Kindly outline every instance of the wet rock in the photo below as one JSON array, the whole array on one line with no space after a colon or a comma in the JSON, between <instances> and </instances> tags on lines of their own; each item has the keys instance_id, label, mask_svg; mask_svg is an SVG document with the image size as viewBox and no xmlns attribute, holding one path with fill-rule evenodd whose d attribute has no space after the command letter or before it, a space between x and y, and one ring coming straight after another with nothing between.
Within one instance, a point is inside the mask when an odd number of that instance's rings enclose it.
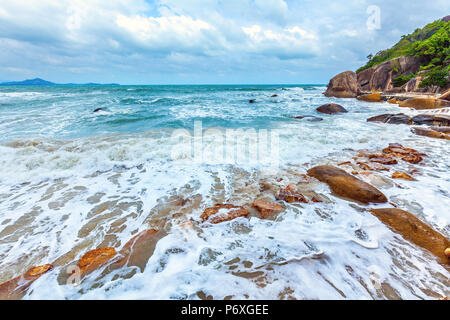
<instances>
[{"instance_id":1,"label":"wet rock","mask_svg":"<svg viewBox=\"0 0 450 320\"><path fill-rule=\"evenodd\" d=\"M397 171L393 173L392 176L393 179L401 179L413 181L416 180L408 174L403 172L399 172Z\"/></svg>"},{"instance_id":2,"label":"wet rock","mask_svg":"<svg viewBox=\"0 0 450 320\"><path fill-rule=\"evenodd\" d=\"M77 264L80 270L80 276L84 276L92 272L106 264L109 261L115 257L117 253L115 249L111 247L105 247L103 248L96 249L86 252L82 257Z\"/></svg>"},{"instance_id":3,"label":"wet rock","mask_svg":"<svg viewBox=\"0 0 450 320\"><path fill-rule=\"evenodd\" d=\"M347 113L348 112L345 108L338 104L331 103L320 106L316 109L318 112L326 114Z\"/></svg>"},{"instance_id":4,"label":"wet rock","mask_svg":"<svg viewBox=\"0 0 450 320\"><path fill-rule=\"evenodd\" d=\"M443 127L439 127L433 126L431 127L429 128L431 129L439 132L446 133L450 133L450 126Z\"/></svg>"},{"instance_id":5,"label":"wet rock","mask_svg":"<svg viewBox=\"0 0 450 320\"><path fill-rule=\"evenodd\" d=\"M253 201L252 207L256 209L260 214L260 218L264 219L272 215L282 211L284 208L280 205L276 203L261 199L260 199Z\"/></svg>"},{"instance_id":6,"label":"wet rock","mask_svg":"<svg viewBox=\"0 0 450 320\"><path fill-rule=\"evenodd\" d=\"M411 118L412 123L419 125L440 126L450 126L450 115L442 114L421 114L415 116Z\"/></svg>"},{"instance_id":7,"label":"wet rock","mask_svg":"<svg viewBox=\"0 0 450 320\"><path fill-rule=\"evenodd\" d=\"M308 170L308 175L313 177L329 185L331 190L337 195L342 197L363 203L382 203L387 202L386 196L374 187L363 181L349 174L345 171L339 168L332 166L326 165L324 166L318 166Z\"/></svg>"},{"instance_id":8,"label":"wet rock","mask_svg":"<svg viewBox=\"0 0 450 320\"><path fill-rule=\"evenodd\" d=\"M152 255L155 247L158 241L161 237L161 233L157 230L153 229L149 229L143 231L139 233L127 242L122 248L119 252L120 257L112 266L112 268L116 268L124 266L137 266L143 271L149 259Z\"/></svg>"},{"instance_id":9,"label":"wet rock","mask_svg":"<svg viewBox=\"0 0 450 320\"><path fill-rule=\"evenodd\" d=\"M434 138L450 140L450 134L431 129L432 128L413 127L410 131L417 135L429 137Z\"/></svg>"},{"instance_id":10,"label":"wet rock","mask_svg":"<svg viewBox=\"0 0 450 320\"><path fill-rule=\"evenodd\" d=\"M307 119L307 121L314 122L324 121L323 120L323 118L318 117L310 115L306 115L304 116L296 116L295 119Z\"/></svg>"},{"instance_id":11,"label":"wet rock","mask_svg":"<svg viewBox=\"0 0 450 320\"><path fill-rule=\"evenodd\" d=\"M445 251L450 245L449 240L409 212L400 209L392 208L387 208L383 209L373 209L369 211L396 232L403 236L407 240L429 251L439 258L441 263L450 263L446 255L445 256Z\"/></svg>"},{"instance_id":12,"label":"wet rock","mask_svg":"<svg viewBox=\"0 0 450 320\"><path fill-rule=\"evenodd\" d=\"M21 275L0 285L0 300L19 300L25 295L27 290L31 285L35 281L45 274L53 269L53 265L49 264L31 268L28 271Z\"/></svg>"},{"instance_id":13,"label":"wet rock","mask_svg":"<svg viewBox=\"0 0 450 320\"><path fill-rule=\"evenodd\" d=\"M399 114L384 114L372 117L367 119L368 122L379 122L393 124L412 124L411 119L410 117L405 114L401 113L397 113Z\"/></svg>"},{"instance_id":14,"label":"wet rock","mask_svg":"<svg viewBox=\"0 0 450 320\"><path fill-rule=\"evenodd\" d=\"M274 94L270 97L275 98L273 97L278 97L278 95L276 94Z\"/></svg>"},{"instance_id":15,"label":"wet rock","mask_svg":"<svg viewBox=\"0 0 450 320\"><path fill-rule=\"evenodd\" d=\"M214 207L206 208L201 217L204 222L207 221L213 224L217 224L223 222L232 220L241 217L248 217L249 211L242 207L229 204L216 204Z\"/></svg>"},{"instance_id":16,"label":"wet rock","mask_svg":"<svg viewBox=\"0 0 450 320\"><path fill-rule=\"evenodd\" d=\"M253 99L249 100L249 103L253 103L257 102Z\"/></svg>"},{"instance_id":17,"label":"wet rock","mask_svg":"<svg viewBox=\"0 0 450 320\"><path fill-rule=\"evenodd\" d=\"M389 168L381 164L377 163L371 163L359 161L357 161L358 166L363 170L376 171L389 171Z\"/></svg>"},{"instance_id":18,"label":"wet rock","mask_svg":"<svg viewBox=\"0 0 450 320\"><path fill-rule=\"evenodd\" d=\"M406 148L399 144L395 143L393 144L389 144L388 148L383 149L383 153L392 155L392 156L400 158L404 161L414 164L421 162L423 159L422 157L427 155L418 152L418 151L411 148Z\"/></svg>"},{"instance_id":19,"label":"wet rock","mask_svg":"<svg viewBox=\"0 0 450 320\"><path fill-rule=\"evenodd\" d=\"M430 98L412 98L399 102L399 106L402 107L413 108L418 110L427 109L434 109L450 107L450 101L440 99Z\"/></svg>"},{"instance_id":20,"label":"wet rock","mask_svg":"<svg viewBox=\"0 0 450 320\"><path fill-rule=\"evenodd\" d=\"M398 163L397 160L388 154L369 154L368 157L372 163L373 162L379 163L385 165L394 165Z\"/></svg>"},{"instance_id":21,"label":"wet rock","mask_svg":"<svg viewBox=\"0 0 450 320\"><path fill-rule=\"evenodd\" d=\"M332 78L327 86L327 91L323 94L328 97L347 98L355 98L358 94L360 90L357 81L357 77L355 72L351 71L347 71L339 74Z\"/></svg>"},{"instance_id":22,"label":"wet rock","mask_svg":"<svg viewBox=\"0 0 450 320\"><path fill-rule=\"evenodd\" d=\"M295 188L291 185L290 185L285 188L280 190L280 191L277 196L276 194L276 199L290 203L300 202L301 203L309 203L309 201L300 193L296 192Z\"/></svg>"},{"instance_id":23,"label":"wet rock","mask_svg":"<svg viewBox=\"0 0 450 320\"><path fill-rule=\"evenodd\" d=\"M390 98L392 99L388 99L387 102L391 104L398 104L400 100L399 100L396 98Z\"/></svg>"},{"instance_id":24,"label":"wet rock","mask_svg":"<svg viewBox=\"0 0 450 320\"><path fill-rule=\"evenodd\" d=\"M381 93L379 92L375 92L377 93L373 93L362 95L363 96L358 96L357 99L361 101L372 102L380 102L381 100Z\"/></svg>"},{"instance_id":25,"label":"wet rock","mask_svg":"<svg viewBox=\"0 0 450 320\"><path fill-rule=\"evenodd\" d=\"M446 248L444 252L445 255L449 258L450 258L450 248Z\"/></svg>"},{"instance_id":26,"label":"wet rock","mask_svg":"<svg viewBox=\"0 0 450 320\"><path fill-rule=\"evenodd\" d=\"M98 108L93 111L94 113L105 110L105 108L101 107L99 108Z\"/></svg>"}]
</instances>

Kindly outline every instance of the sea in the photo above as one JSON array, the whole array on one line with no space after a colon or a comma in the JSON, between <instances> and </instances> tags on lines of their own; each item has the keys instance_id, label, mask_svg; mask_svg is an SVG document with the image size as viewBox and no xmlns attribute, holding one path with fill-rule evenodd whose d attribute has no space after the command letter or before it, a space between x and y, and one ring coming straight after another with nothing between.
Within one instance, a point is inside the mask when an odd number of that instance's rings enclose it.
<instances>
[{"instance_id":1,"label":"sea","mask_svg":"<svg viewBox=\"0 0 450 320\"><path fill-rule=\"evenodd\" d=\"M78 86L0 87L0 283L15 277L34 266L51 263L56 267L32 284L24 299L394 299L434 299L449 295L449 272L428 252L405 240L368 212L368 208L396 206L412 213L450 238L450 145L448 141L413 135L409 126L367 122L366 118L385 113L418 113L386 102L371 103L350 99L327 98L322 94L327 87L320 85L178 85L174 86ZM376 172L360 177L382 191L389 199L390 205L363 205L334 196L326 185L304 175L313 166L326 164L337 165L351 160L362 150L380 151L390 143L399 143L428 155L421 164L398 163L395 170L407 172L416 168L415 181L393 180L390 172ZM120 248L137 233L152 227L165 233L155 245L154 252L142 267L125 267L108 272L99 269L76 283L64 282L64 275L87 251L101 247ZM293 184L307 196L318 195L323 201L319 203L283 203L285 210L264 220L253 209L249 216L218 224L204 223L200 217L204 209L219 203L228 203L249 208L255 199L273 197L273 191ZM340 103L349 113L330 115L317 113L316 108L326 103Z\"/></svg>"}]
</instances>

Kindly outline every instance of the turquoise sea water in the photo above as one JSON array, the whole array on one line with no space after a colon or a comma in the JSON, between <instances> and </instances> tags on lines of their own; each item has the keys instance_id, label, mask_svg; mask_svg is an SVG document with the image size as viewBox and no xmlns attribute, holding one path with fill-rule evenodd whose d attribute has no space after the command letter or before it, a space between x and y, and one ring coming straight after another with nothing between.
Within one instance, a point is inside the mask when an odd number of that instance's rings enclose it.
<instances>
[{"instance_id":1,"label":"turquoise sea water","mask_svg":"<svg viewBox=\"0 0 450 320\"><path fill-rule=\"evenodd\" d=\"M365 122L368 117L384 113L417 113L386 103L369 103L351 99L336 99L323 97L324 85L254 85L206 86L104 86L0 87L0 283L19 275L33 266L54 263L55 269L35 282L25 299L84 299L200 299L204 297L242 299L410 299L435 298L449 294L449 274L430 254L399 237L365 210L369 207L334 197L325 184L305 180L303 174L314 165L336 164L353 159L360 149L379 150L394 141L429 154L422 164L414 166L403 162L394 167L399 171L419 170L415 181L392 180L390 172L378 172L360 177L381 190L393 204L418 216L448 237L450 233L450 170L448 141L415 136L407 125L394 125ZM192 134L196 120L205 129L253 129L257 132L265 129L278 134L277 166L268 168L259 163L209 163L192 161L192 144L173 137L174 129L185 129ZM75 264L86 251L105 246L119 248L138 232L149 228L163 229L167 235L157 243L152 256L142 270L133 267L120 269L102 276L100 270L84 279L80 286L74 287L61 280L68 266ZM304 195L318 194L325 202L310 204L285 204L285 210L274 218L263 220L253 211L250 217L216 225L202 224L200 217L204 209L218 203L229 203L249 207L256 198L268 198L274 201L274 192L293 183ZM349 113L325 116L316 112L316 107L329 102L340 103ZM213 154L220 150L221 140L209 141L202 145ZM322 117L321 121L293 118L304 115Z\"/></svg>"}]
</instances>

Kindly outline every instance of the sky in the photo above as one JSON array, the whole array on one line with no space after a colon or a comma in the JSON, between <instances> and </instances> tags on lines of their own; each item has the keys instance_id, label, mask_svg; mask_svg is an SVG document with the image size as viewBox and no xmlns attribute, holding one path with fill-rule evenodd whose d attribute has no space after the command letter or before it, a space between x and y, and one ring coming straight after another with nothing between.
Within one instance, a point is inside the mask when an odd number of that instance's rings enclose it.
<instances>
[{"instance_id":1,"label":"sky","mask_svg":"<svg viewBox=\"0 0 450 320\"><path fill-rule=\"evenodd\" d=\"M333 75L346 70L355 70L366 63L368 54L374 54L395 44L402 35L411 33L417 28L450 14L450 0L421 1L415 0L344 0L327 1L319 0L61 0L0 0L0 81L22 80L39 77L58 83L81 83L90 82L134 84L325 84Z\"/></svg>"}]
</instances>

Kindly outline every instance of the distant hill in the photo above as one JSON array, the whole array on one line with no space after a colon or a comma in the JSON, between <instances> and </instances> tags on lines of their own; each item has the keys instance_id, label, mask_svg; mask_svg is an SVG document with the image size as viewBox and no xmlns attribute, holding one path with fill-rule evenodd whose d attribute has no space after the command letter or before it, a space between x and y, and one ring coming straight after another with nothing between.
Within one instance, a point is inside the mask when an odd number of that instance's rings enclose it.
<instances>
[{"instance_id":1,"label":"distant hill","mask_svg":"<svg viewBox=\"0 0 450 320\"><path fill-rule=\"evenodd\" d=\"M85 84L76 84L72 83L66 84L59 84L44 80L40 78L34 78L36 79L23 80L25 81L8 82L0 83L0 86L53 86L57 85L61 86L77 86L81 85L92 86L98 86L105 85L118 86L119 84L112 83L110 84L89 83Z\"/></svg>"}]
</instances>

